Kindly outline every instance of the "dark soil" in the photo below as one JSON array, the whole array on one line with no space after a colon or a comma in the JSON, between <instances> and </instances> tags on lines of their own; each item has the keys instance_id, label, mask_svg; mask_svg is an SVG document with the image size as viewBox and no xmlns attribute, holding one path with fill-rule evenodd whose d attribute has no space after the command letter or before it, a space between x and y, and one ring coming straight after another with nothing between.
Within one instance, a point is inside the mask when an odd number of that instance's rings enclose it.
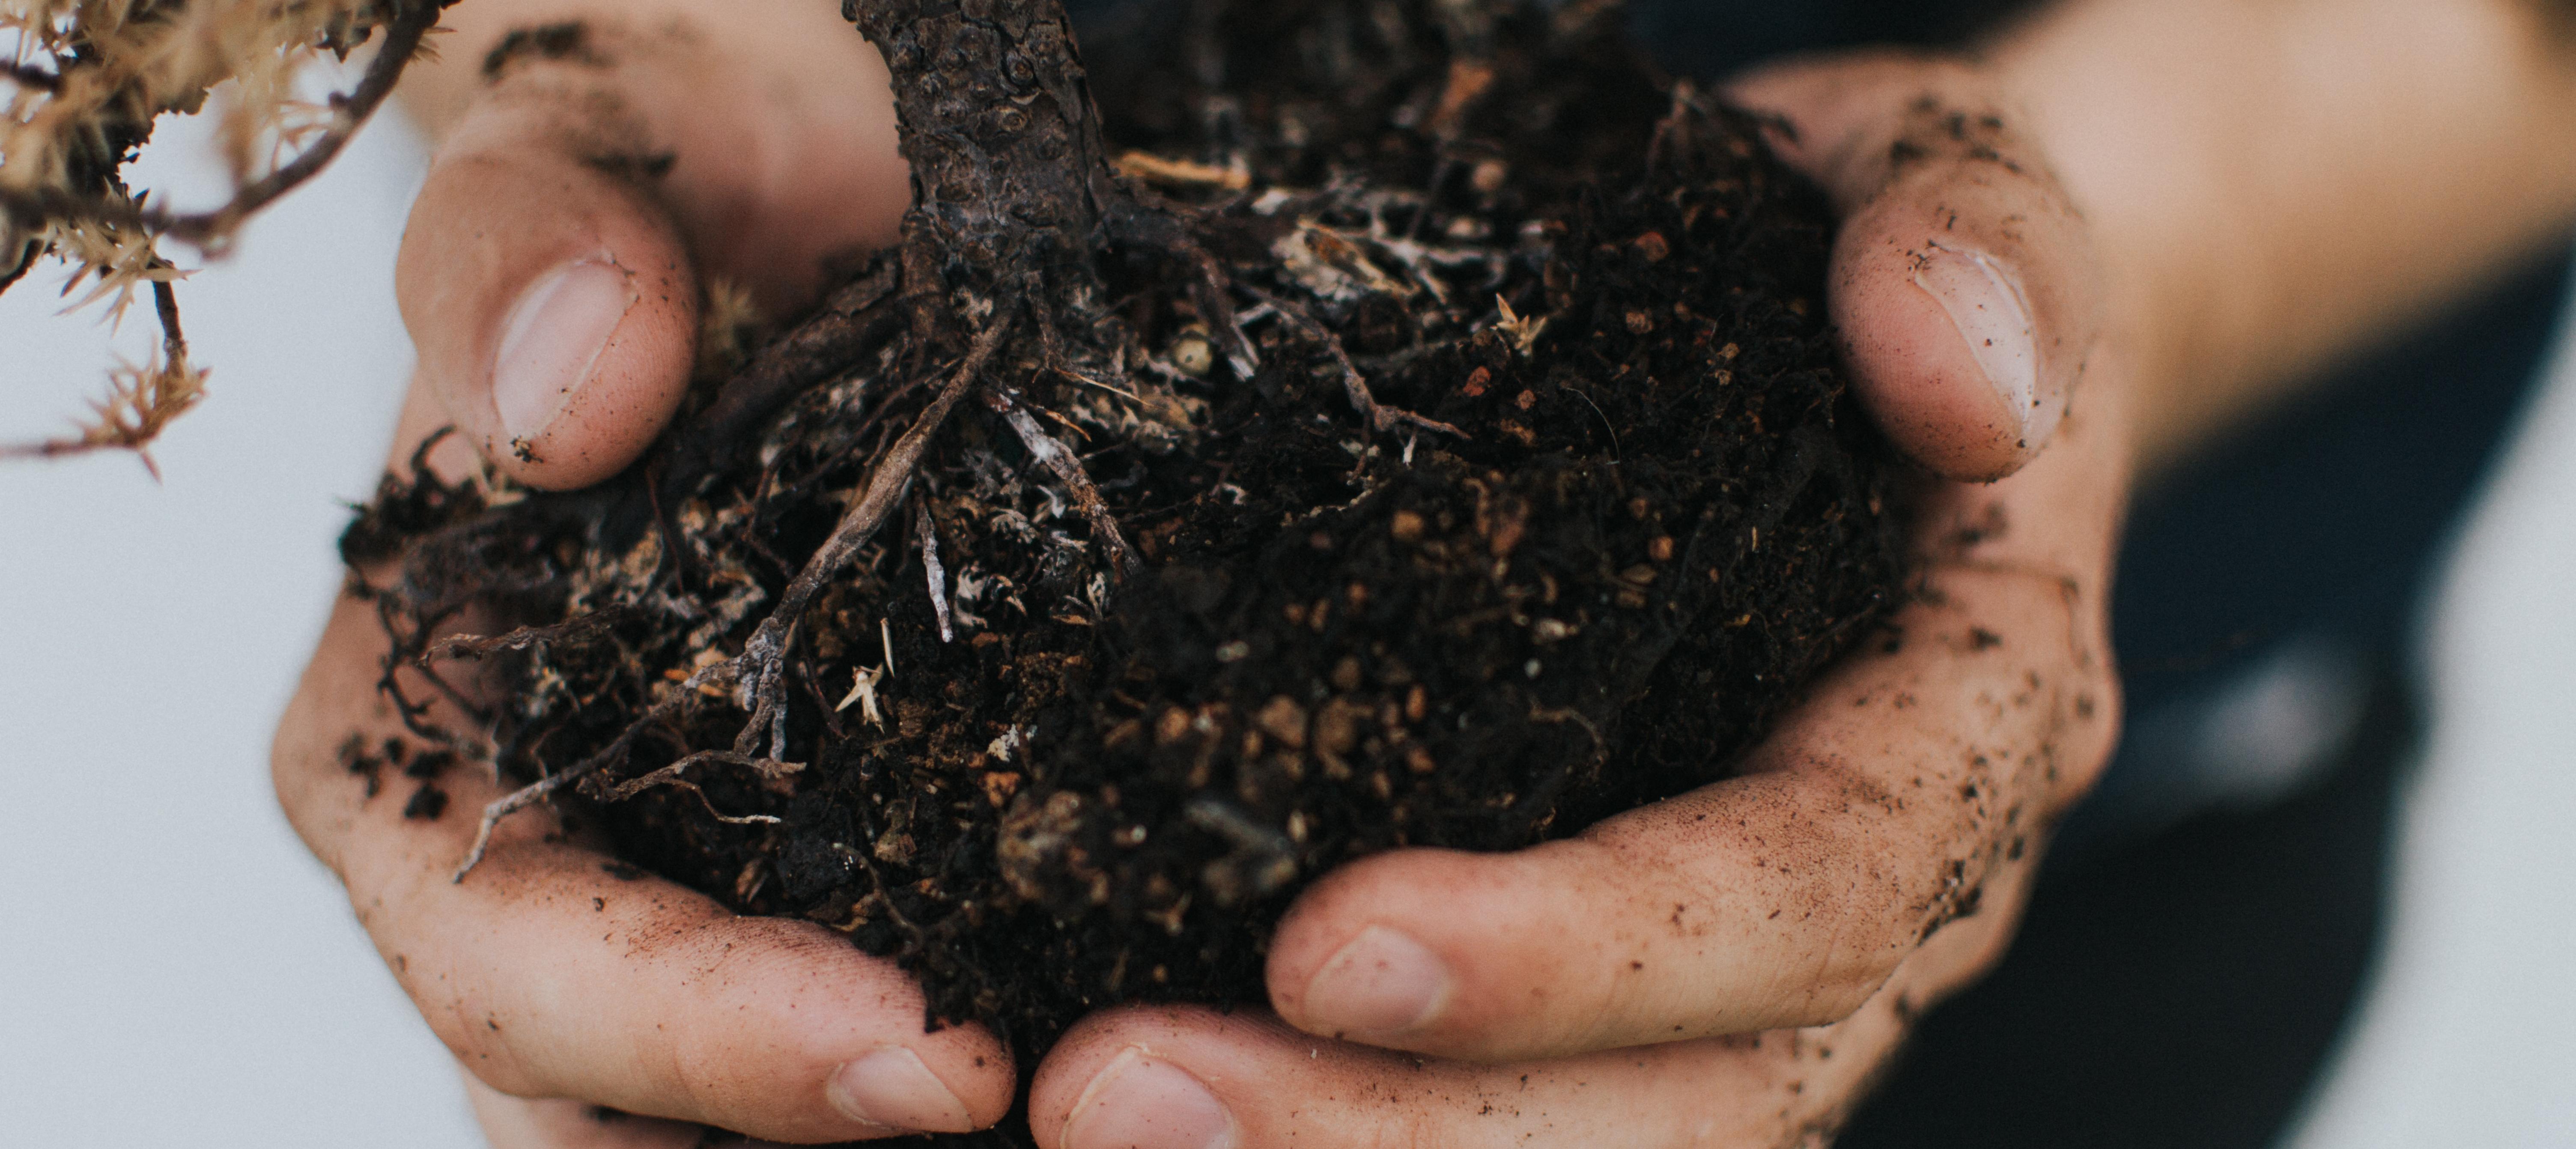
<instances>
[{"instance_id":1,"label":"dark soil","mask_svg":"<svg viewBox=\"0 0 2576 1149\"><path fill-rule=\"evenodd\" d=\"M1197 10L1153 37L1093 53L1111 189L1078 274L1052 269L1027 292L957 288L923 306L921 242L864 269L819 312L715 375L682 429L623 480L568 497L395 476L343 542L353 564L404 554L401 577L373 588L404 663L482 656L511 700L488 718L499 769L606 823L625 857L750 912L814 919L920 975L935 1019L992 1025L1029 1065L1080 1014L1126 1000L1258 1003L1269 926L1306 881L1353 857L1408 844L1510 850L1710 781L1898 596L1905 575L1895 469L1844 393L1821 307L1827 207L1761 148L1748 118L1672 87L1631 52L1614 9L1577 3L1550 15L1497 4L1443 25L1429 2L1280 0ZM792 617L761 627L865 503L901 497ZM529 629L492 639L432 642L477 605ZM907 428L928 428L907 486L888 486Z\"/></svg>"}]
</instances>

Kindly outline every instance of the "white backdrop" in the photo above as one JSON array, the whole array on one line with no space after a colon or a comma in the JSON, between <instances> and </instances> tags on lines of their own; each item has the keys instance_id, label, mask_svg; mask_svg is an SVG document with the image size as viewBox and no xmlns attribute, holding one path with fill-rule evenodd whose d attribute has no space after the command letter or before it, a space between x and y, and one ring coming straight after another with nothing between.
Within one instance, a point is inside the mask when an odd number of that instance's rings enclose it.
<instances>
[{"instance_id":1,"label":"white backdrop","mask_svg":"<svg viewBox=\"0 0 2576 1149\"><path fill-rule=\"evenodd\" d=\"M2576 1147L2576 546L2576 307L2560 321L2550 380L2458 544L2420 635L2436 719L2402 821L2393 929L2373 995L2295 1149L2420 1149L2427 1146Z\"/></svg>"},{"instance_id":2,"label":"white backdrop","mask_svg":"<svg viewBox=\"0 0 2576 1149\"><path fill-rule=\"evenodd\" d=\"M445 1053L417 1021L355 924L337 886L305 852L277 813L266 774L267 743L338 582L332 545L351 500L370 490L411 355L393 306L390 270L405 207L421 176L420 145L398 124L376 125L320 181L251 226L237 260L202 272L178 288L196 358L212 367L211 396L155 452L166 481L156 485L131 456L0 466L0 1142L33 1147L459 1147L477 1144ZM19 441L58 434L101 386L112 340L86 315L56 318L58 274L42 269L0 299L0 438ZM152 184L202 198L220 175L180 131L146 157ZM113 343L138 360L154 331L146 296Z\"/></svg>"},{"instance_id":3,"label":"white backdrop","mask_svg":"<svg viewBox=\"0 0 2576 1149\"><path fill-rule=\"evenodd\" d=\"M331 548L349 501L370 489L410 356L391 301L390 268L404 209L421 173L418 143L395 121L372 128L324 178L252 227L239 257L182 285L192 341L213 372L213 394L156 452L167 481L156 485L130 457L0 466L0 1131L25 1146L467 1147L477 1142L444 1053L419 1025L350 918L336 885L306 856L275 811L266 778L267 741L340 575ZM2576 1146L2576 834L2564 826L2576 813L2576 593L2576 355L2561 348L2549 399L2463 548L2429 642L2441 722L2407 824L2408 853L2385 981L2298 1149ZM57 318L46 271L0 299L0 440L54 434L97 388L113 342L139 357L152 325L140 312L118 340L80 318ZM152 182L202 199L213 175L180 132L155 147Z\"/></svg>"}]
</instances>

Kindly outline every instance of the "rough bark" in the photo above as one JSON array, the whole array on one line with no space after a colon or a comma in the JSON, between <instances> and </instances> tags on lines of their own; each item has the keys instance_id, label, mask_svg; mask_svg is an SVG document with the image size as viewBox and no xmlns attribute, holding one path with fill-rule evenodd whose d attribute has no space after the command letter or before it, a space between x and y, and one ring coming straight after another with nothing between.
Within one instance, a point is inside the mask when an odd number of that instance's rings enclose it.
<instances>
[{"instance_id":1,"label":"rough bark","mask_svg":"<svg viewBox=\"0 0 2576 1149\"><path fill-rule=\"evenodd\" d=\"M1014 295L1033 304L1087 311L1097 306L1099 281L1091 257L1106 203L1118 194L1105 166L1097 115L1062 5L1053 0L848 0L843 10L882 51L890 71L905 158L911 166L914 203L904 225L903 254L907 277L934 276L949 305L966 318L985 316ZM929 283L907 283L919 306Z\"/></svg>"}]
</instances>

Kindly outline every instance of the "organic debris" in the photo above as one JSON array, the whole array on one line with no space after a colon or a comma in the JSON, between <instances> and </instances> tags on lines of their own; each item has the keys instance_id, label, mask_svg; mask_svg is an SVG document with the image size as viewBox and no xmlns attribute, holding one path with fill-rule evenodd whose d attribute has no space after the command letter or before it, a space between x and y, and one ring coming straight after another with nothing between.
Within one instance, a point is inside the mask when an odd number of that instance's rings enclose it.
<instances>
[{"instance_id":1,"label":"organic debris","mask_svg":"<svg viewBox=\"0 0 2576 1149\"><path fill-rule=\"evenodd\" d=\"M936 1020L992 1024L1030 1064L1081 1013L1124 1000L1258 1003L1267 931L1302 884L1348 859L1406 844L1509 850L1719 778L1811 676L1895 601L1905 573L1893 468L1845 395L1822 314L1826 205L1759 147L1753 120L1660 79L1631 52L1610 7L1336 0L1207 7L1163 44L1104 52L1097 119L1054 4L1003 0L963 9L907 0L859 9L892 68L917 194L905 241L735 370L650 457L608 488L568 496L445 486L418 468L391 481L350 537L352 562L403 552L370 586L397 642L389 667L459 673L447 652L480 656L509 701L445 745L481 746L527 789L484 813L485 827L539 800L596 810L625 856L750 912L818 920L920 975ZM437 644L470 604L520 628L494 638Z\"/></svg>"}]
</instances>

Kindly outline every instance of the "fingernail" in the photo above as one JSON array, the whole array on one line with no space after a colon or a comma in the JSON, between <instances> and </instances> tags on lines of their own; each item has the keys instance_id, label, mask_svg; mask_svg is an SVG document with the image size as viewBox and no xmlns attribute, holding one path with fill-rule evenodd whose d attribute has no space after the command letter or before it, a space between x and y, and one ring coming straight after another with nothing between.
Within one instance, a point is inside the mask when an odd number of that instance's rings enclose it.
<instances>
[{"instance_id":1,"label":"fingernail","mask_svg":"<svg viewBox=\"0 0 2576 1149\"><path fill-rule=\"evenodd\" d=\"M1396 930L1373 924L1335 953L1309 981L1301 1009L1317 1026L1355 1035L1393 1035L1416 1029L1431 1021L1448 999L1454 981L1444 961L1421 943Z\"/></svg>"},{"instance_id":2,"label":"fingernail","mask_svg":"<svg viewBox=\"0 0 2576 1149\"><path fill-rule=\"evenodd\" d=\"M626 274L614 265L594 258L562 265L531 285L511 308L495 358L492 381L494 401L507 434L515 441L534 439L550 425L585 382L614 331L638 297Z\"/></svg>"},{"instance_id":3,"label":"fingernail","mask_svg":"<svg viewBox=\"0 0 2576 1149\"><path fill-rule=\"evenodd\" d=\"M910 1049L888 1046L841 1066L826 1084L827 1098L836 1109L853 1120L899 1131L932 1132L967 1132L975 1127L963 1103Z\"/></svg>"},{"instance_id":4,"label":"fingernail","mask_svg":"<svg viewBox=\"0 0 2576 1149\"><path fill-rule=\"evenodd\" d=\"M1176 1066L1153 1058L1140 1046L1127 1047L1089 1083L1065 1122L1061 1143L1064 1149L1229 1149L1238 1143L1237 1132L1231 1115L1202 1081Z\"/></svg>"},{"instance_id":5,"label":"fingernail","mask_svg":"<svg viewBox=\"0 0 2576 1149\"><path fill-rule=\"evenodd\" d=\"M2017 279L2008 269L1983 253L1934 244L1915 270L1914 282L1943 307L2019 426L2026 434L2037 408L2037 355L2030 309Z\"/></svg>"}]
</instances>

